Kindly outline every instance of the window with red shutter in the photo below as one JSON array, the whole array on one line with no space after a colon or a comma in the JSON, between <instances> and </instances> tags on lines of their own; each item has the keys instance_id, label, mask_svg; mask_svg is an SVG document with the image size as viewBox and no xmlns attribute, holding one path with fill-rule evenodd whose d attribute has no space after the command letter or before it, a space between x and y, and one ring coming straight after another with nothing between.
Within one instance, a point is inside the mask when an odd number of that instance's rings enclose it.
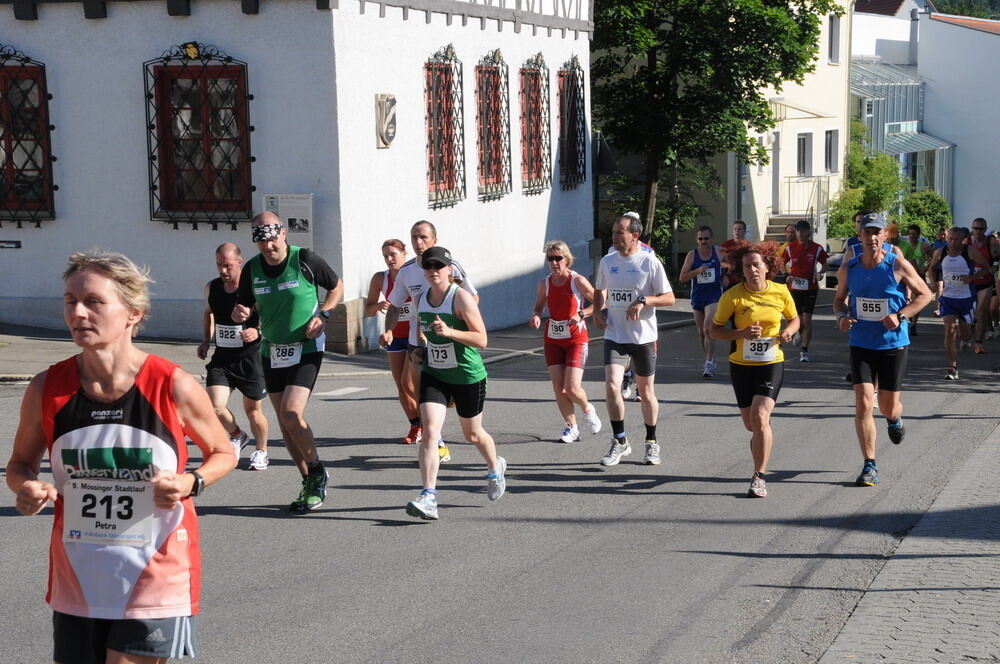
<instances>
[{"instance_id":1,"label":"window with red shutter","mask_svg":"<svg viewBox=\"0 0 1000 664\"><path fill-rule=\"evenodd\" d=\"M563 189L573 189L586 180L586 147L587 133L584 100L584 89L583 72L576 55L558 73L560 124L559 149L560 182Z\"/></svg>"},{"instance_id":2,"label":"window with red shutter","mask_svg":"<svg viewBox=\"0 0 1000 664\"><path fill-rule=\"evenodd\" d=\"M229 57L214 47L192 42L175 47L159 58L145 63L147 100L151 217L155 220L192 223L207 222L213 225L249 220L252 213L252 195L249 110L246 64Z\"/></svg>"},{"instance_id":3,"label":"window with red shutter","mask_svg":"<svg viewBox=\"0 0 1000 664\"><path fill-rule=\"evenodd\" d=\"M426 62L424 66L427 139L428 187L429 207L434 208L450 206L465 198L464 127L462 95L462 77L461 62L457 59L453 46L443 48Z\"/></svg>"},{"instance_id":4,"label":"window with red shutter","mask_svg":"<svg viewBox=\"0 0 1000 664\"><path fill-rule=\"evenodd\" d=\"M0 45L0 164L3 170L0 176L0 219L13 220L19 228L26 221L35 223L55 217L52 168L51 144L45 66L8 46Z\"/></svg>"},{"instance_id":5,"label":"window with red shutter","mask_svg":"<svg viewBox=\"0 0 1000 664\"><path fill-rule=\"evenodd\" d=\"M476 67L477 137L479 200L495 200L510 192L512 187L510 159L509 102L509 70L498 49L487 54Z\"/></svg>"},{"instance_id":6,"label":"window with red shutter","mask_svg":"<svg viewBox=\"0 0 1000 664\"><path fill-rule=\"evenodd\" d=\"M520 84L521 168L523 194L538 194L551 187L551 161L549 87L549 71L544 62L543 55L539 53L524 64L519 73Z\"/></svg>"}]
</instances>

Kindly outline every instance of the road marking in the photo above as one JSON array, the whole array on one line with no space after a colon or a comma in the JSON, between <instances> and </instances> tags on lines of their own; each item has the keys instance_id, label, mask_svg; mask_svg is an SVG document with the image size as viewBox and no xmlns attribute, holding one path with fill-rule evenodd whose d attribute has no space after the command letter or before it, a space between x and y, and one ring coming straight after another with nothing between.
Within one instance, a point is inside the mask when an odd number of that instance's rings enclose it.
<instances>
[{"instance_id":1,"label":"road marking","mask_svg":"<svg viewBox=\"0 0 1000 664\"><path fill-rule=\"evenodd\" d=\"M314 396L343 396L359 392L365 391L369 388L351 387L347 387L324 392L314 393Z\"/></svg>"}]
</instances>

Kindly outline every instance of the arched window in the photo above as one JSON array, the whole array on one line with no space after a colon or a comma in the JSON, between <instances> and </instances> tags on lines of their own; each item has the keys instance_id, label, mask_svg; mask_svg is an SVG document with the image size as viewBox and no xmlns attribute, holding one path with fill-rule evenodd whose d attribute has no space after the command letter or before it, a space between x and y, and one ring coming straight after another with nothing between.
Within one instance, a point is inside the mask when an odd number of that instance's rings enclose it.
<instances>
[{"instance_id":1,"label":"arched window","mask_svg":"<svg viewBox=\"0 0 1000 664\"><path fill-rule=\"evenodd\" d=\"M549 70L544 61L542 54L538 53L524 64L520 70L521 169L523 194L537 194L551 187L551 149L550 126Z\"/></svg>"},{"instance_id":2,"label":"arched window","mask_svg":"<svg viewBox=\"0 0 1000 664\"><path fill-rule=\"evenodd\" d=\"M55 218L52 167L53 157L51 152L49 110L45 66L9 46L0 45L0 162L2 169L0 176L0 219L14 220L19 228L24 221L35 222Z\"/></svg>"},{"instance_id":3,"label":"arched window","mask_svg":"<svg viewBox=\"0 0 1000 664\"><path fill-rule=\"evenodd\" d=\"M212 46L192 42L170 48L161 57L144 63L147 104L151 219L177 222L235 223L249 220L252 212L251 156L250 147L249 101L246 63L234 59Z\"/></svg>"},{"instance_id":4,"label":"arched window","mask_svg":"<svg viewBox=\"0 0 1000 664\"><path fill-rule=\"evenodd\" d=\"M563 189L573 189L586 180L586 151L587 131L584 98L584 85L583 72L576 55L558 73L560 113L560 131L559 150L560 182Z\"/></svg>"},{"instance_id":5,"label":"arched window","mask_svg":"<svg viewBox=\"0 0 1000 664\"><path fill-rule=\"evenodd\" d=\"M449 45L441 49L424 64L426 111L429 207L435 208L453 205L466 196L464 148L463 92L461 63L457 58L453 46Z\"/></svg>"},{"instance_id":6,"label":"arched window","mask_svg":"<svg viewBox=\"0 0 1000 664\"><path fill-rule=\"evenodd\" d=\"M498 49L487 54L476 67L477 137L479 200L496 200L511 191L510 138L509 115L509 69Z\"/></svg>"}]
</instances>

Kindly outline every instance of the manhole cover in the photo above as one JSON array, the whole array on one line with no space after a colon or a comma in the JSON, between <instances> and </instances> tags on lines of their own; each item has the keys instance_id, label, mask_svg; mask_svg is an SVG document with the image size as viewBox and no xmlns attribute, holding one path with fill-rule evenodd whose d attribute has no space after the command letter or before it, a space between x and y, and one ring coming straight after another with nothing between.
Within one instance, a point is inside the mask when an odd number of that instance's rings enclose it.
<instances>
[{"instance_id":1,"label":"manhole cover","mask_svg":"<svg viewBox=\"0 0 1000 664\"><path fill-rule=\"evenodd\" d=\"M541 441L540 437L532 435L520 433L496 432L490 432L497 444L513 444L532 443Z\"/></svg>"}]
</instances>

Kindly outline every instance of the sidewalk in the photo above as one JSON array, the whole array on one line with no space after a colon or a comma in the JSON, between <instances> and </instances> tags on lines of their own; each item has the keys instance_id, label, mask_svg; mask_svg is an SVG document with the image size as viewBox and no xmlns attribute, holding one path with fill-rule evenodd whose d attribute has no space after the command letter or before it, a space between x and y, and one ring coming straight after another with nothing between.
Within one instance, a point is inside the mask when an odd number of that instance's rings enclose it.
<instances>
[{"instance_id":1,"label":"sidewalk","mask_svg":"<svg viewBox=\"0 0 1000 664\"><path fill-rule=\"evenodd\" d=\"M17 326L0 323L0 382L19 382L26 381L52 364L78 352L66 331ZM522 325L489 332L489 347L481 352L487 364L524 355L542 355L542 331ZM384 352L377 351L351 356L326 352L320 376L329 378L388 374ZM196 356L197 341L145 339L140 337L136 344L141 348L178 364L188 373L203 379L206 361L200 360ZM683 299L673 306L657 311L659 326L663 329L693 324L689 300ZM591 340L601 339L601 332L590 325Z\"/></svg>"},{"instance_id":2,"label":"sidewalk","mask_svg":"<svg viewBox=\"0 0 1000 664\"><path fill-rule=\"evenodd\" d=\"M996 428L953 476L925 515L909 533L869 587L837 638L818 664L884 662L1000 662L1000 518L1000 486L995 479L1000 475L1000 427Z\"/></svg>"}]
</instances>

